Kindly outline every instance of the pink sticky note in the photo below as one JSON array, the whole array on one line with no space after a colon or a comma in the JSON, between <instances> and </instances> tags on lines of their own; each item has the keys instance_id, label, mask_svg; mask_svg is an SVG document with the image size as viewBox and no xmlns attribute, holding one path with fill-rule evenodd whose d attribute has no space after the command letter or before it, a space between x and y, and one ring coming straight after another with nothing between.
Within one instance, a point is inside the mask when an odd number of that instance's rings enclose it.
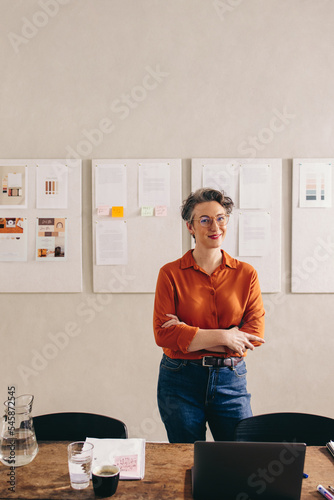
<instances>
[{"instance_id":1,"label":"pink sticky note","mask_svg":"<svg viewBox=\"0 0 334 500\"><path fill-rule=\"evenodd\" d=\"M108 206L99 206L97 209L97 215L102 216L109 216L110 211L110 207Z\"/></svg>"},{"instance_id":2,"label":"pink sticky note","mask_svg":"<svg viewBox=\"0 0 334 500\"><path fill-rule=\"evenodd\" d=\"M138 459L138 455L128 455L124 456L118 456L114 457L115 466L116 464L120 469L122 473L136 473L137 471Z\"/></svg>"},{"instance_id":3,"label":"pink sticky note","mask_svg":"<svg viewBox=\"0 0 334 500\"><path fill-rule=\"evenodd\" d=\"M155 216L167 216L167 206L156 206L155 209Z\"/></svg>"}]
</instances>

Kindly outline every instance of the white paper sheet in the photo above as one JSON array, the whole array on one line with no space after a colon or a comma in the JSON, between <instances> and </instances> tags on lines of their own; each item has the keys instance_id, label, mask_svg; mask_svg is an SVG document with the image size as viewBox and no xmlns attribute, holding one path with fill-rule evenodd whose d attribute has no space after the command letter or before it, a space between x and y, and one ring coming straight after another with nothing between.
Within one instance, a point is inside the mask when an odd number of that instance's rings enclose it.
<instances>
[{"instance_id":1,"label":"white paper sheet","mask_svg":"<svg viewBox=\"0 0 334 500\"><path fill-rule=\"evenodd\" d=\"M227 252L230 256L235 257L236 257L236 243L235 224L235 220L236 216L232 211L227 227L226 235L221 246L222 249Z\"/></svg>"},{"instance_id":2,"label":"white paper sheet","mask_svg":"<svg viewBox=\"0 0 334 500\"><path fill-rule=\"evenodd\" d=\"M26 209L27 205L28 167L23 165L18 166L8 165L0 165L0 208L13 209L22 208Z\"/></svg>"},{"instance_id":3,"label":"white paper sheet","mask_svg":"<svg viewBox=\"0 0 334 500\"><path fill-rule=\"evenodd\" d=\"M55 165L36 165L36 208L67 209L68 207L68 166L63 164L59 164ZM80 185L72 188L75 189L80 189Z\"/></svg>"},{"instance_id":4,"label":"white paper sheet","mask_svg":"<svg viewBox=\"0 0 334 500\"><path fill-rule=\"evenodd\" d=\"M121 206L126 208L127 204L127 177L126 166L123 164L104 164L95 166L95 208L102 206Z\"/></svg>"},{"instance_id":5,"label":"white paper sheet","mask_svg":"<svg viewBox=\"0 0 334 500\"><path fill-rule=\"evenodd\" d=\"M36 255L36 260L41 261L52 261L63 262L67 260L67 230L68 222L66 218L37 218Z\"/></svg>"},{"instance_id":6,"label":"white paper sheet","mask_svg":"<svg viewBox=\"0 0 334 500\"><path fill-rule=\"evenodd\" d=\"M13 261L19 262L20 261L27 261L27 218L0 218L0 261L6 262Z\"/></svg>"},{"instance_id":7,"label":"white paper sheet","mask_svg":"<svg viewBox=\"0 0 334 500\"><path fill-rule=\"evenodd\" d=\"M139 206L149 206L153 207L159 205L170 206L170 165L167 163L153 163L149 164L139 164L139 182L138 186L139 192Z\"/></svg>"},{"instance_id":8,"label":"white paper sheet","mask_svg":"<svg viewBox=\"0 0 334 500\"><path fill-rule=\"evenodd\" d=\"M8 173L8 188L12 189L15 188L22 188L23 183L22 174L20 173Z\"/></svg>"},{"instance_id":9,"label":"white paper sheet","mask_svg":"<svg viewBox=\"0 0 334 500\"><path fill-rule=\"evenodd\" d=\"M239 256L264 256L269 253L271 237L271 218L270 213L261 211L243 211L239 213Z\"/></svg>"},{"instance_id":10,"label":"white paper sheet","mask_svg":"<svg viewBox=\"0 0 334 500\"><path fill-rule=\"evenodd\" d=\"M271 206L272 195L271 197L272 188L271 181L272 178L271 165L240 165L240 208L245 209L269 209Z\"/></svg>"},{"instance_id":11,"label":"white paper sheet","mask_svg":"<svg viewBox=\"0 0 334 500\"><path fill-rule=\"evenodd\" d=\"M127 265L128 261L127 230L127 225L125 220L113 220L109 221L96 221L96 265Z\"/></svg>"},{"instance_id":12,"label":"white paper sheet","mask_svg":"<svg viewBox=\"0 0 334 500\"><path fill-rule=\"evenodd\" d=\"M85 441L94 444L92 469L99 465L110 465L115 464L120 467L120 479L123 480L127 479L128 480L143 479L145 474L145 447L146 443L145 439L140 438L118 439L100 439L87 437Z\"/></svg>"},{"instance_id":13,"label":"white paper sheet","mask_svg":"<svg viewBox=\"0 0 334 500\"><path fill-rule=\"evenodd\" d=\"M203 166L202 175L202 183L203 187L209 187L218 190L223 191L229 196L233 196L234 191L234 187L236 176L232 167L230 172L226 170L227 165L212 165L208 164Z\"/></svg>"},{"instance_id":14,"label":"white paper sheet","mask_svg":"<svg viewBox=\"0 0 334 500\"><path fill-rule=\"evenodd\" d=\"M319 207L332 207L332 165L323 163L306 163L300 165L300 181L299 204L300 207L310 207L314 208Z\"/></svg>"}]
</instances>

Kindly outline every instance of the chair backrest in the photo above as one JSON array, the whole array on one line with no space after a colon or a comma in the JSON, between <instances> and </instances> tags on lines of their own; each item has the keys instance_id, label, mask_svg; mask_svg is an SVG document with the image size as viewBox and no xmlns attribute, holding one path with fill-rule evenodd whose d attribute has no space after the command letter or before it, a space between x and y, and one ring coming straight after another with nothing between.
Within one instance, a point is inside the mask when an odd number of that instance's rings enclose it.
<instances>
[{"instance_id":1,"label":"chair backrest","mask_svg":"<svg viewBox=\"0 0 334 500\"><path fill-rule=\"evenodd\" d=\"M235 429L234 440L239 441L274 442L301 442L311 446L323 446L330 440L334 440L334 421L333 419L317 415L301 413L274 413L255 416L242 420L238 423Z\"/></svg>"},{"instance_id":2,"label":"chair backrest","mask_svg":"<svg viewBox=\"0 0 334 500\"><path fill-rule=\"evenodd\" d=\"M110 417L96 414L75 412L66 412L64 413L56 413L37 416L33 417L33 421L37 440L46 441L84 441L86 437L103 438L128 438L127 426L120 420Z\"/></svg>"}]
</instances>

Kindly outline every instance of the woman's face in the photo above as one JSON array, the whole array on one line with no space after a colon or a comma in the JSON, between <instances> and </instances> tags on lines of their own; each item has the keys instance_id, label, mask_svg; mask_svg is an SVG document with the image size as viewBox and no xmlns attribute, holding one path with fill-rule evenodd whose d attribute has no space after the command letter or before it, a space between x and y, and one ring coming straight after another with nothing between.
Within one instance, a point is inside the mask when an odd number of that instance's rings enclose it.
<instances>
[{"instance_id":1,"label":"woman's face","mask_svg":"<svg viewBox=\"0 0 334 500\"><path fill-rule=\"evenodd\" d=\"M195 205L192 216L192 223L187 223L187 227L190 233L195 236L196 245L208 249L220 247L226 235L227 225L218 224L216 219L217 217L226 215L226 211L217 201L208 201L210 202L205 202ZM207 228L202 222L204 217L212 219L212 221Z\"/></svg>"}]
</instances>

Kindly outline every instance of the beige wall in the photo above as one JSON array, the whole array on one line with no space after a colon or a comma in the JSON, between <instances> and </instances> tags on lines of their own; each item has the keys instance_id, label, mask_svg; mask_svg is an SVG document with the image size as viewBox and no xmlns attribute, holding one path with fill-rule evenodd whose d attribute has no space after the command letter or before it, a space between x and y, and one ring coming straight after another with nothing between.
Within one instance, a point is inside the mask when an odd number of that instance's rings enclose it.
<instances>
[{"instance_id":1,"label":"beige wall","mask_svg":"<svg viewBox=\"0 0 334 500\"><path fill-rule=\"evenodd\" d=\"M57 411L89 411L113 415L127 422L131 436L143 436L150 440L167 439L156 407L156 384L161 351L154 343L151 322L154 294L97 295L92 293L91 176L90 159L95 158L155 158L174 157L183 159L183 196L190 190L190 159L194 157L283 157L283 222L282 263L283 273L290 272L291 250L291 179L293 157L333 157L333 127L334 85L333 33L334 1L321 0L0 0L0 64L1 70L0 119L0 158L62 158L72 154L83 158L83 262L84 290L82 294L1 294L1 353L0 374L2 399L6 398L7 385L17 384L19 393L30 392L35 395L34 414ZM334 406L331 391L333 340L333 294L291 294L289 282L282 278L282 294L264 295L267 310L266 345L248 356L249 388L253 394L253 413L279 411L303 411L333 416ZM50 337L64 331L73 322L81 332L58 351L53 359L37 358L52 341ZM99 127L105 118L112 120L113 128L88 140L89 132ZM18 370L21 365L33 369L24 379ZM190 241L184 232L184 252L189 248ZM146 75L156 71L155 80ZM273 117L283 115L280 122Z\"/></svg>"}]
</instances>

